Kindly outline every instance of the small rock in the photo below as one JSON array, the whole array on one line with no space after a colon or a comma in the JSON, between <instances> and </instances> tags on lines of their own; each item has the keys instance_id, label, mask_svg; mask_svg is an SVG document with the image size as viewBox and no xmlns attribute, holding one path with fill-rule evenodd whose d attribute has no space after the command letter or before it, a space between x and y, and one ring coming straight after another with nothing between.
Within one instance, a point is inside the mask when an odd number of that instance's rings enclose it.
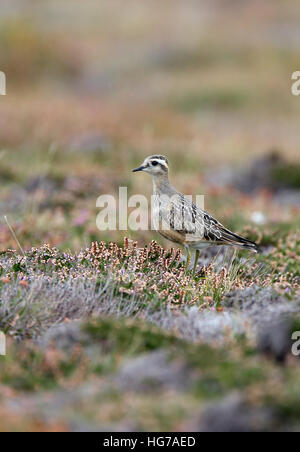
<instances>
[{"instance_id":1,"label":"small rock","mask_svg":"<svg viewBox=\"0 0 300 452\"><path fill-rule=\"evenodd\" d=\"M257 346L260 351L274 357L277 362L282 363L285 361L287 354L291 352L292 343L291 336L291 329L292 321L290 317L286 317L280 318L278 318L271 321L262 325L258 328L257 339Z\"/></svg>"},{"instance_id":2,"label":"small rock","mask_svg":"<svg viewBox=\"0 0 300 452\"><path fill-rule=\"evenodd\" d=\"M150 390L160 390L168 388L179 389L183 389L188 385L189 381L187 370L182 363L169 360L167 351L162 350L144 354L138 357L131 359L122 366L115 380L118 385L123 389L128 390L141 391Z\"/></svg>"},{"instance_id":3,"label":"small rock","mask_svg":"<svg viewBox=\"0 0 300 452\"><path fill-rule=\"evenodd\" d=\"M37 340L38 345L43 348L46 348L53 345L57 347L58 349L67 350L73 347L77 343L82 341L84 334L81 330L79 322L75 322L67 323L63 323L59 324L52 327L42 336Z\"/></svg>"},{"instance_id":4,"label":"small rock","mask_svg":"<svg viewBox=\"0 0 300 452\"><path fill-rule=\"evenodd\" d=\"M260 408L256 408L251 406L246 402L241 394L237 393L232 393L219 402L214 403L208 406L200 416L200 421L193 426L195 431L206 432L254 432L267 431L271 430L274 418L272 410L266 407Z\"/></svg>"}]
</instances>

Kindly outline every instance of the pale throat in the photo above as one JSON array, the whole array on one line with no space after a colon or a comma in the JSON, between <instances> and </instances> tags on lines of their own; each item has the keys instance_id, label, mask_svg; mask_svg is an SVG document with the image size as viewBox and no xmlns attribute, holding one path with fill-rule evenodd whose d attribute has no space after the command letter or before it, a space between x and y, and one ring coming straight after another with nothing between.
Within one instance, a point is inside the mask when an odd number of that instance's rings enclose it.
<instances>
[{"instance_id":1,"label":"pale throat","mask_svg":"<svg viewBox=\"0 0 300 452\"><path fill-rule=\"evenodd\" d=\"M153 189L153 193L156 194L163 191L166 188L170 187L170 183L169 181L168 174L161 174L159 175L152 175Z\"/></svg>"}]
</instances>

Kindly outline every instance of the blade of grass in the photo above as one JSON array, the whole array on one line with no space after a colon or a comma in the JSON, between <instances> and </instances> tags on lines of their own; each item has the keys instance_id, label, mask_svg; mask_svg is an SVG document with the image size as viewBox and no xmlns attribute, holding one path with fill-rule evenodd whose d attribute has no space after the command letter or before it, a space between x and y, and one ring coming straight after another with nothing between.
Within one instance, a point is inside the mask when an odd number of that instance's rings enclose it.
<instances>
[{"instance_id":1,"label":"blade of grass","mask_svg":"<svg viewBox=\"0 0 300 452\"><path fill-rule=\"evenodd\" d=\"M6 215L3 216L3 217L12 235L18 246L20 250L23 255L24 257L25 255L25 253L15 233L13 229L8 220Z\"/></svg>"}]
</instances>

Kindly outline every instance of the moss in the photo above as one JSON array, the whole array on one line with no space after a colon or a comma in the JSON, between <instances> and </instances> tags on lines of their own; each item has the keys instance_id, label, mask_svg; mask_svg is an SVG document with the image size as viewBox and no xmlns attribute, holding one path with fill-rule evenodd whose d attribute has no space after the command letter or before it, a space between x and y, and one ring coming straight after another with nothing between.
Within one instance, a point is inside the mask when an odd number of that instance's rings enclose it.
<instances>
[{"instance_id":1,"label":"moss","mask_svg":"<svg viewBox=\"0 0 300 452\"><path fill-rule=\"evenodd\" d=\"M16 390L23 391L33 391L39 389L53 389L57 384L55 375L48 368L47 372L42 366L43 358L42 352L31 347L27 348L25 347L20 350L13 349L10 353L10 356L5 359L0 371L0 379L2 383L10 386Z\"/></svg>"},{"instance_id":2,"label":"moss","mask_svg":"<svg viewBox=\"0 0 300 452\"><path fill-rule=\"evenodd\" d=\"M281 185L298 189L300 189L300 166L295 164L283 164L273 169L272 173L272 177L274 181Z\"/></svg>"},{"instance_id":3,"label":"moss","mask_svg":"<svg viewBox=\"0 0 300 452\"><path fill-rule=\"evenodd\" d=\"M0 382L13 388L19 391L36 391L42 389L51 390L61 385L67 380L71 378L79 369L85 369L85 359L82 354L80 349L75 349L68 355L54 348L43 350L29 342L27 342L20 346L10 343L9 350L9 355L2 359L0 371Z\"/></svg>"},{"instance_id":4,"label":"moss","mask_svg":"<svg viewBox=\"0 0 300 452\"><path fill-rule=\"evenodd\" d=\"M265 377L265 373L262 367L256 364L252 359L253 354L249 355L249 347L245 341L242 341L238 347L240 355L238 360L234 359L227 348L215 348L208 345L191 346L187 346L184 353L185 358L190 366L194 369L200 370L200 376L195 385L195 392L199 397L212 398L223 395L230 389L239 388L245 388L255 383L262 381Z\"/></svg>"},{"instance_id":5,"label":"moss","mask_svg":"<svg viewBox=\"0 0 300 452\"><path fill-rule=\"evenodd\" d=\"M219 376L220 380L226 388L244 388L252 384L263 380L264 376L263 369L255 365L251 366L251 364L240 362L241 363L231 360L220 362L219 371Z\"/></svg>"},{"instance_id":6,"label":"moss","mask_svg":"<svg viewBox=\"0 0 300 452\"><path fill-rule=\"evenodd\" d=\"M117 353L124 353L135 354L154 350L174 345L179 342L177 338L153 326L122 319L118 320L113 318L104 318L96 319L83 325L84 332L87 333L92 341L98 341L106 352L111 351Z\"/></svg>"}]
</instances>

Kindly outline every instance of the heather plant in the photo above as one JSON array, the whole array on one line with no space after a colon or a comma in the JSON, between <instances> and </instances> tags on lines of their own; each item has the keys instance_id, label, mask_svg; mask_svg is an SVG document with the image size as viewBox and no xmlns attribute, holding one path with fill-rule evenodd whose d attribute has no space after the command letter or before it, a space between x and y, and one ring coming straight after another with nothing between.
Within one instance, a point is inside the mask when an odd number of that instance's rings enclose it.
<instances>
[{"instance_id":1,"label":"heather plant","mask_svg":"<svg viewBox=\"0 0 300 452\"><path fill-rule=\"evenodd\" d=\"M77 319L101 312L129 316L142 314L150 317L164 309L181 312L193 306L202 311L223 310L222 303L228 293L253 287L266 288L272 286L287 297L291 297L300 291L296 273L298 268L288 274L285 270L293 258L297 263L297 256L287 246L287 253L271 254L261 264L253 258L239 257L235 254L216 255L209 264L201 266L194 276L185 267L180 250L171 248L167 251L154 241L140 249L135 242L125 238L123 247L115 243L93 242L91 246L76 254L61 251L48 245L32 249L23 255L11 250L1 254L1 284L0 329L18 338L37 337L49 327L66 319ZM274 258L281 260L282 273L278 265L274 267ZM289 246L294 247L294 241Z\"/></svg>"}]
</instances>

